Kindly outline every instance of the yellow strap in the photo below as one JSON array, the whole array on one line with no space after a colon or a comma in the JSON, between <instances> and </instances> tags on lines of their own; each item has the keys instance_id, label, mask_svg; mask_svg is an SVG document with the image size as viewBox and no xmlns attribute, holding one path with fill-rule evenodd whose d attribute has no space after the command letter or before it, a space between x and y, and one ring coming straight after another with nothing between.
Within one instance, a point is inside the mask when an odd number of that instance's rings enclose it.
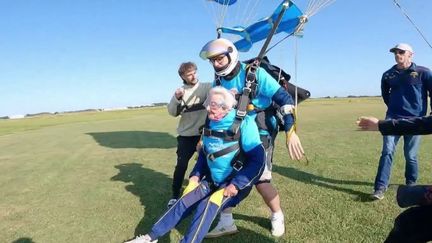
<instances>
[{"instance_id":1,"label":"yellow strap","mask_svg":"<svg viewBox=\"0 0 432 243\"><path fill-rule=\"evenodd\" d=\"M289 138L290 140L290 138L292 134L292 133L296 131L296 124L294 123L291 128L288 132L286 136L288 140Z\"/></svg>"},{"instance_id":2,"label":"yellow strap","mask_svg":"<svg viewBox=\"0 0 432 243\"><path fill-rule=\"evenodd\" d=\"M297 109L293 108L293 112L292 113L294 117L294 123L288 132L286 136L288 140L289 138L290 140L290 138L293 132L296 132L296 127Z\"/></svg>"},{"instance_id":3,"label":"yellow strap","mask_svg":"<svg viewBox=\"0 0 432 243\"><path fill-rule=\"evenodd\" d=\"M220 189L212 194L209 200L211 202L215 204L220 207L223 201L223 197L224 189L225 188Z\"/></svg>"},{"instance_id":4,"label":"yellow strap","mask_svg":"<svg viewBox=\"0 0 432 243\"><path fill-rule=\"evenodd\" d=\"M187 194L192 191L199 186L199 183L194 181L190 181L187 186L183 192L182 197L183 197Z\"/></svg>"}]
</instances>

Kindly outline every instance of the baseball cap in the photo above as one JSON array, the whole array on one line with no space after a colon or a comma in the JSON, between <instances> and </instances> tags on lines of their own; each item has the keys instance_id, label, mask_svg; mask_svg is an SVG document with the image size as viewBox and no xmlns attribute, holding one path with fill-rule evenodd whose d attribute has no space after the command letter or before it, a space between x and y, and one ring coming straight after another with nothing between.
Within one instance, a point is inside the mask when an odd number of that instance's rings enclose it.
<instances>
[{"instance_id":1,"label":"baseball cap","mask_svg":"<svg viewBox=\"0 0 432 243\"><path fill-rule=\"evenodd\" d=\"M400 43L398 44L394 47L389 50L390 52L394 52L395 50L399 50L408 51L412 53L413 53L413 50L411 46L405 43Z\"/></svg>"}]
</instances>

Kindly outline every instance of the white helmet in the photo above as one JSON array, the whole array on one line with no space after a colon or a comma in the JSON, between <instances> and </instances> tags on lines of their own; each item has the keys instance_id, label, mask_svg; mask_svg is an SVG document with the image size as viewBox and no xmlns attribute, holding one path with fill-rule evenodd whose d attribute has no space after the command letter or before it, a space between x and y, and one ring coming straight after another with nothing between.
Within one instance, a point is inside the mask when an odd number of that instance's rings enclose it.
<instances>
[{"instance_id":1,"label":"white helmet","mask_svg":"<svg viewBox=\"0 0 432 243\"><path fill-rule=\"evenodd\" d=\"M207 43L202 49L199 56L203 59L209 59L217 56L223 54L227 55L229 60L228 64L220 69L216 70L215 68L215 73L220 76L225 76L229 74L233 71L236 66L239 59L239 55L237 49L231 41L222 38L218 38Z\"/></svg>"}]
</instances>

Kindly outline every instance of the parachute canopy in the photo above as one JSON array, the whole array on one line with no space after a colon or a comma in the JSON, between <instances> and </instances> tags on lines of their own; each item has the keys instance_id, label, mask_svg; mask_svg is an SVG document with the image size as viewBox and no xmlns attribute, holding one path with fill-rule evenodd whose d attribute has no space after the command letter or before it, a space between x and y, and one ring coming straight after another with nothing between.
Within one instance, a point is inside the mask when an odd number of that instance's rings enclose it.
<instances>
[{"instance_id":1,"label":"parachute canopy","mask_svg":"<svg viewBox=\"0 0 432 243\"><path fill-rule=\"evenodd\" d=\"M223 37L232 40L239 51L246 52L250 50L254 43L258 42L267 38L280 14L284 12L281 21L276 30L275 34L283 32L288 36L297 35L302 35L303 28L305 24L311 16L316 14L319 10L331 4L334 0L308 0L307 6L303 12L292 0L266 0L261 4L262 0L204 0L208 6L209 14L214 17L217 31L219 37L223 34L229 35ZM260 18L256 18L257 11L264 9L270 12L266 14L261 10ZM263 15L268 17L262 18ZM275 7L275 11L271 12ZM233 21L229 21L232 17Z\"/></svg>"},{"instance_id":2,"label":"parachute canopy","mask_svg":"<svg viewBox=\"0 0 432 243\"><path fill-rule=\"evenodd\" d=\"M225 5L230 5L234 4L237 0L207 0L209 1L213 1L220 4Z\"/></svg>"},{"instance_id":3,"label":"parachute canopy","mask_svg":"<svg viewBox=\"0 0 432 243\"><path fill-rule=\"evenodd\" d=\"M228 34L233 34L241 36L241 39L235 42L234 44L239 51L245 52L249 51L253 44L266 38L270 32L283 8L284 0L276 9L271 16L267 17L261 19L249 26L245 28L241 26L238 26L230 28L226 27L222 27L218 28L218 31ZM285 32L288 34L292 34L298 30L302 20L303 13L293 2L289 1L289 5L283 16L279 25L275 33Z\"/></svg>"}]
</instances>

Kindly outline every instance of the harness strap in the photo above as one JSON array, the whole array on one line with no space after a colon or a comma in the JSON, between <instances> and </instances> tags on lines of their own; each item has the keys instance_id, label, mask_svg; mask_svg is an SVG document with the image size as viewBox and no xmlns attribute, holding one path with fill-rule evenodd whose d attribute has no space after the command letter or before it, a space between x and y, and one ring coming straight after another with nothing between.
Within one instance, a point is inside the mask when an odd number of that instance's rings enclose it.
<instances>
[{"instance_id":1,"label":"harness strap","mask_svg":"<svg viewBox=\"0 0 432 243\"><path fill-rule=\"evenodd\" d=\"M234 151L239 150L240 146L239 147L239 143L236 143L223 149L210 154L207 154L207 158L213 161L217 158L225 155ZM237 155L233 156L236 157Z\"/></svg>"},{"instance_id":2,"label":"harness strap","mask_svg":"<svg viewBox=\"0 0 432 243\"><path fill-rule=\"evenodd\" d=\"M205 136L211 136L221 138L225 140L226 141L239 141L240 137L240 133L234 134L229 131L224 131L212 130L205 127L202 130L202 134Z\"/></svg>"}]
</instances>

